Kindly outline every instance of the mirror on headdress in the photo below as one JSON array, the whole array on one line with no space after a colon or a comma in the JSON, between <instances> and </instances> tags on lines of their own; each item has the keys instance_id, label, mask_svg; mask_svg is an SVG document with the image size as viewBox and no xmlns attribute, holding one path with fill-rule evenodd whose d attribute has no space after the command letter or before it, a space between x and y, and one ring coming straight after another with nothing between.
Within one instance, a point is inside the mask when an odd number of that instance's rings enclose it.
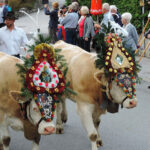
<instances>
[{"instance_id":1,"label":"mirror on headdress","mask_svg":"<svg viewBox=\"0 0 150 150\"><path fill-rule=\"evenodd\" d=\"M124 64L123 63L123 57L121 55L117 54L116 58L115 56L115 61L120 65Z\"/></svg>"}]
</instances>

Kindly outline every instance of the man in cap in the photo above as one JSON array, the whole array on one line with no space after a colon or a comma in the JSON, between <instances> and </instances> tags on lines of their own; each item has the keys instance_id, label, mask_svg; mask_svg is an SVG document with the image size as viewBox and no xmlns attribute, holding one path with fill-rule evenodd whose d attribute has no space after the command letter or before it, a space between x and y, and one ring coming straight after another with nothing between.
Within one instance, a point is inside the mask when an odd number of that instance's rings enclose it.
<instances>
[{"instance_id":1,"label":"man in cap","mask_svg":"<svg viewBox=\"0 0 150 150\"><path fill-rule=\"evenodd\" d=\"M20 58L20 49L21 47L25 47L28 42L27 36L26 35L24 31L23 30L23 29L16 27L14 23L16 18L14 12L10 11L12 12L8 12L6 16L4 18L6 26L0 29L0 52L3 52L9 55L10 55Z\"/></svg>"}]
</instances>

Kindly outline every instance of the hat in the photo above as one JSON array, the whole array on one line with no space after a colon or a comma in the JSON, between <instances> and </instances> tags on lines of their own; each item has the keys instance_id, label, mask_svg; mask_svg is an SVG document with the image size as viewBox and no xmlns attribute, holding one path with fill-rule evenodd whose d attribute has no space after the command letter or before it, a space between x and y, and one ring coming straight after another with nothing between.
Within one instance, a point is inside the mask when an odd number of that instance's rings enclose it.
<instances>
[{"instance_id":1,"label":"hat","mask_svg":"<svg viewBox=\"0 0 150 150\"><path fill-rule=\"evenodd\" d=\"M68 8L66 7L68 6L64 5L60 8L63 9Z\"/></svg>"},{"instance_id":2,"label":"hat","mask_svg":"<svg viewBox=\"0 0 150 150\"><path fill-rule=\"evenodd\" d=\"M5 21L7 19L13 20L16 20L17 19L14 12L12 11L9 12L3 17Z\"/></svg>"}]
</instances>

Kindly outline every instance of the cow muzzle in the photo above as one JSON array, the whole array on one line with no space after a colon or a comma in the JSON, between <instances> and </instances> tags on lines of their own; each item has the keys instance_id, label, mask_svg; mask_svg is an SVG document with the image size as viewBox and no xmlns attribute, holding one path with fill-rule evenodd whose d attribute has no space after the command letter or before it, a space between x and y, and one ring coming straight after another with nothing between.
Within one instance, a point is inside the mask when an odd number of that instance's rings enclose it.
<instances>
[{"instance_id":1,"label":"cow muzzle","mask_svg":"<svg viewBox=\"0 0 150 150\"><path fill-rule=\"evenodd\" d=\"M42 120L38 127L38 133L44 135L48 135L56 133L55 132L55 127L53 123L54 122L47 122L43 120L43 122Z\"/></svg>"},{"instance_id":2,"label":"cow muzzle","mask_svg":"<svg viewBox=\"0 0 150 150\"><path fill-rule=\"evenodd\" d=\"M135 99L128 99L130 98L126 99L127 100L123 102L123 108L129 108L127 109L133 108L137 106L137 100Z\"/></svg>"},{"instance_id":3,"label":"cow muzzle","mask_svg":"<svg viewBox=\"0 0 150 150\"><path fill-rule=\"evenodd\" d=\"M55 132L55 128L53 127L48 127L44 128L44 135L48 135L56 133Z\"/></svg>"}]
</instances>

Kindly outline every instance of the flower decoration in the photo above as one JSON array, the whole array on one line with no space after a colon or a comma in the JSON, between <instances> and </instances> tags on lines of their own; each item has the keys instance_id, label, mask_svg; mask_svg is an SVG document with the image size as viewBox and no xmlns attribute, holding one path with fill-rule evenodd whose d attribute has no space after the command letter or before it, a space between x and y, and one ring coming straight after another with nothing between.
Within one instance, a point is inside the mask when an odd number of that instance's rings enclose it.
<instances>
[{"instance_id":1,"label":"flower decoration","mask_svg":"<svg viewBox=\"0 0 150 150\"><path fill-rule=\"evenodd\" d=\"M111 60L112 58L112 54L113 56L114 49L116 49L120 50L122 56L126 57L129 64L129 66L127 66L124 68L128 73L132 73L134 69L135 65L133 60L131 56L125 49L124 47L123 49L122 42L121 38L117 35L118 34L113 33L109 33L107 37L105 39L106 44L107 42L107 47L106 51L105 62L106 67L111 74L115 74L122 71L120 70L123 68L114 68ZM118 62L118 64L120 60L118 59L123 59L119 54L117 58L116 58Z\"/></svg>"},{"instance_id":2,"label":"flower decoration","mask_svg":"<svg viewBox=\"0 0 150 150\"><path fill-rule=\"evenodd\" d=\"M116 84L123 88L124 92L127 94L128 98L132 99L132 98L136 97L135 82L135 77L132 75L126 72L122 72L124 73L117 73L115 76L115 81L118 83Z\"/></svg>"},{"instance_id":3,"label":"flower decoration","mask_svg":"<svg viewBox=\"0 0 150 150\"><path fill-rule=\"evenodd\" d=\"M33 96L37 105L38 106L42 116L46 121L52 121L54 117L54 112L56 107L57 95L57 94L61 94L64 91L65 87L65 82L64 77L60 70L58 68L55 62L55 55L54 48L51 46L45 43L41 43L43 44L40 44L35 47L33 55L35 60L31 68L27 71L26 76L26 87L31 91L32 91L34 96Z\"/></svg>"},{"instance_id":4,"label":"flower decoration","mask_svg":"<svg viewBox=\"0 0 150 150\"><path fill-rule=\"evenodd\" d=\"M43 117L45 121L50 122L53 120L55 112L56 106L55 99L54 101L53 97L45 93L41 93L43 94L34 94L34 98L37 105L41 113L42 119Z\"/></svg>"}]
</instances>

